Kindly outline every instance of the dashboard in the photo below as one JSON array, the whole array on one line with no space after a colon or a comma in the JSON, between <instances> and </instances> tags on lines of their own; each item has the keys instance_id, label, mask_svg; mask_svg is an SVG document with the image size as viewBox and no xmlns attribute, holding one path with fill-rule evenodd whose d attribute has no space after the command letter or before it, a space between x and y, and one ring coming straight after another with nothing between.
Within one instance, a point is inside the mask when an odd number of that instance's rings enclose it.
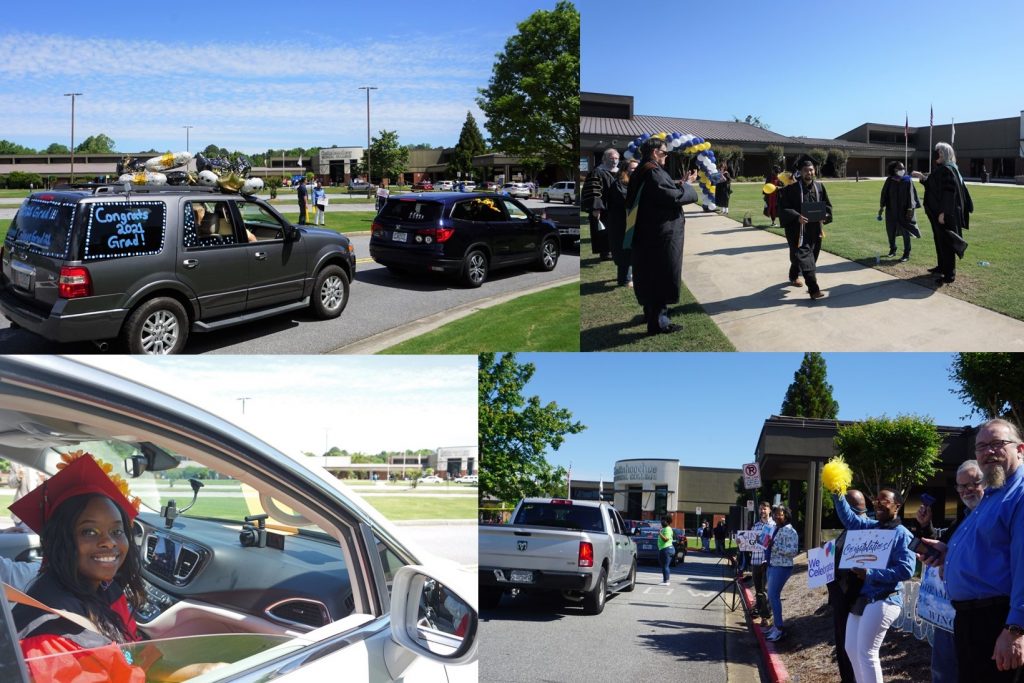
<instances>
[{"instance_id":1,"label":"dashboard","mask_svg":"<svg viewBox=\"0 0 1024 683\"><path fill-rule=\"evenodd\" d=\"M300 634L346 617L354 611L354 600L347 568L337 543L304 533L277 536L277 542L263 547L246 544L241 519L237 524L178 516L170 529L165 528L163 516L142 511L133 524L133 534L141 555L147 602L135 615L138 625L151 639L210 633L261 633Z\"/></svg>"}]
</instances>

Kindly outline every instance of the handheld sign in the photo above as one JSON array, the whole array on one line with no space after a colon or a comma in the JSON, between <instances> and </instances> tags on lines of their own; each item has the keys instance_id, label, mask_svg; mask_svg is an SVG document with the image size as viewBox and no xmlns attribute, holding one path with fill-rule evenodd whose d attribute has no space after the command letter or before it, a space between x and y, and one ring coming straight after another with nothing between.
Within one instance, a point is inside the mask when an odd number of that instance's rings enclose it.
<instances>
[{"instance_id":1,"label":"handheld sign","mask_svg":"<svg viewBox=\"0 0 1024 683\"><path fill-rule=\"evenodd\" d=\"M937 568L925 565L919 589L916 608L918 617L946 631L953 632L953 622L955 611L950 602L942 581L939 577Z\"/></svg>"},{"instance_id":2,"label":"handheld sign","mask_svg":"<svg viewBox=\"0 0 1024 683\"><path fill-rule=\"evenodd\" d=\"M736 531L736 539L738 546L739 552L751 552L759 547L757 541L757 531L747 530L745 531Z\"/></svg>"},{"instance_id":3,"label":"handheld sign","mask_svg":"<svg viewBox=\"0 0 1024 683\"><path fill-rule=\"evenodd\" d=\"M843 569L856 568L865 568L882 569L886 568L897 534L896 530L874 529L850 530L847 534L839 567Z\"/></svg>"},{"instance_id":4,"label":"handheld sign","mask_svg":"<svg viewBox=\"0 0 1024 683\"><path fill-rule=\"evenodd\" d=\"M808 588L814 588L822 586L833 581L835 568L834 555L834 541L830 541L821 548L813 548L808 550Z\"/></svg>"}]
</instances>

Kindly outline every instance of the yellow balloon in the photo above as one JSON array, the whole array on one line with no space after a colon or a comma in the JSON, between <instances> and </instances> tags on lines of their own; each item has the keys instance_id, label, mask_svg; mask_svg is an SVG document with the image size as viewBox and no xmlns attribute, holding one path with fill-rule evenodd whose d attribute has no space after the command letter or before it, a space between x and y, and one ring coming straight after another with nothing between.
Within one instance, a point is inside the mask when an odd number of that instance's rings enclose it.
<instances>
[{"instance_id":1,"label":"yellow balloon","mask_svg":"<svg viewBox=\"0 0 1024 683\"><path fill-rule=\"evenodd\" d=\"M792 185L795 181L791 172L786 171L779 174L778 178L782 182L784 186Z\"/></svg>"},{"instance_id":2,"label":"yellow balloon","mask_svg":"<svg viewBox=\"0 0 1024 683\"><path fill-rule=\"evenodd\" d=\"M761 191L765 194L771 195L778 189L777 186L772 183L765 183Z\"/></svg>"}]
</instances>

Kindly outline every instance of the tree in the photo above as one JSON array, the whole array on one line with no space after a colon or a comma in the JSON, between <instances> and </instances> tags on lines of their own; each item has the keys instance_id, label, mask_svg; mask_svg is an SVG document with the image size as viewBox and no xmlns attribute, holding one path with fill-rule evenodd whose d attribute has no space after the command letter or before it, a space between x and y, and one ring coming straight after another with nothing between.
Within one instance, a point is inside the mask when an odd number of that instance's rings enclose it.
<instances>
[{"instance_id":1,"label":"tree","mask_svg":"<svg viewBox=\"0 0 1024 683\"><path fill-rule=\"evenodd\" d=\"M768 155L770 165L776 165L782 168L784 164L785 154L783 145L767 145L765 149Z\"/></svg>"},{"instance_id":2,"label":"tree","mask_svg":"<svg viewBox=\"0 0 1024 683\"><path fill-rule=\"evenodd\" d=\"M759 116L749 114L743 119L734 116L734 122L742 122L764 130L770 130L770 126L760 120Z\"/></svg>"},{"instance_id":3,"label":"tree","mask_svg":"<svg viewBox=\"0 0 1024 683\"><path fill-rule=\"evenodd\" d=\"M448 166L449 173L455 175L461 172L464 177L471 177L473 173L473 157L486 152L486 145L482 134L471 112L467 112L467 117L462 128L459 139L452 152Z\"/></svg>"},{"instance_id":4,"label":"tree","mask_svg":"<svg viewBox=\"0 0 1024 683\"><path fill-rule=\"evenodd\" d=\"M49 154L69 154L70 150L67 146L59 143L54 142L49 145L44 151L44 153Z\"/></svg>"},{"instance_id":5,"label":"tree","mask_svg":"<svg viewBox=\"0 0 1024 683\"><path fill-rule=\"evenodd\" d=\"M554 468L543 456L547 448L558 449L564 441L565 435L578 433L585 429L584 424L573 420L571 412L553 402L542 405L539 396L523 397L522 391L535 372L533 364L519 364L514 353L507 353L498 358L493 352L479 355L478 366L480 481L480 493L510 503L529 496L549 496L565 491L566 470L561 467Z\"/></svg>"},{"instance_id":6,"label":"tree","mask_svg":"<svg viewBox=\"0 0 1024 683\"><path fill-rule=\"evenodd\" d=\"M832 396L832 387L827 381L827 369L825 361L821 354L816 352L807 352L804 357L799 369L794 373L794 380L788 388L780 412L785 416L825 419L836 419L840 407Z\"/></svg>"},{"instance_id":7,"label":"tree","mask_svg":"<svg viewBox=\"0 0 1024 683\"><path fill-rule=\"evenodd\" d=\"M814 161L817 174L820 175L828 157L828 151L821 148L812 148L807 153L812 159Z\"/></svg>"},{"instance_id":8,"label":"tree","mask_svg":"<svg viewBox=\"0 0 1024 683\"><path fill-rule=\"evenodd\" d=\"M415 143L417 144L406 145L405 147L410 150L430 150L435 149L435 146L429 143Z\"/></svg>"},{"instance_id":9,"label":"tree","mask_svg":"<svg viewBox=\"0 0 1024 683\"><path fill-rule=\"evenodd\" d=\"M115 141L104 134L100 133L96 135L87 137L84 141L75 148L76 153L110 153L114 152Z\"/></svg>"},{"instance_id":10,"label":"tree","mask_svg":"<svg viewBox=\"0 0 1024 683\"><path fill-rule=\"evenodd\" d=\"M950 390L972 409L969 415L979 414L986 418L1003 417L1021 427L1024 416L1024 353L958 353L950 370L950 377L960 388Z\"/></svg>"},{"instance_id":11,"label":"tree","mask_svg":"<svg viewBox=\"0 0 1024 683\"><path fill-rule=\"evenodd\" d=\"M35 154L36 150L22 146L11 141L4 139L0 141L0 154Z\"/></svg>"},{"instance_id":12,"label":"tree","mask_svg":"<svg viewBox=\"0 0 1024 683\"><path fill-rule=\"evenodd\" d=\"M490 134L491 147L519 157L538 157L567 170L577 165L579 150L580 14L569 0L560 0L552 11L542 10L535 12L518 26L518 32L506 42L504 51L498 54L488 86L481 90L477 102L487 117L486 127Z\"/></svg>"},{"instance_id":13,"label":"tree","mask_svg":"<svg viewBox=\"0 0 1024 683\"><path fill-rule=\"evenodd\" d=\"M367 178L368 182L373 177L381 179L385 178L393 179L405 171L408 163L409 153L408 149L399 145L397 131L381 130L378 136L371 139L370 154L370 163L372 167ZM360 165L365 171L365 163Z\"/></svg>"},{"instance_id":14,"label":"tree","mask_svg":"<svg viewBox=\"0 0 1024 683\"><path fill-rule=\"evenodd\" d=\"M744 152L739 146L729 145L720 145L713 149L716 159L720 162L724 161L728 162L731 175L735 178L740 174L740 169L744 156Z\"/></svg>"},{"instance_id":15,"label":"tree","mask_svg":"<svg viewBox=\"0 0 1024 683\"><path fill-rule=\"evenodd\" d=\"M912 485L924 483L940 470L939 450L941 443L941 437L930 418L913 415L901 415L891 419L883 415L842 427L838 430L834 443L837 454L841 455L853 470L855 483L861 485L872 495L876 495L881 487L887 485L896 486L902 497Z\"/></svg>"},{"instance_id":16,"label":"tree","mask_svg":"<svg viewBox=\"0 0 1024 683\"><path fill-rule=\"evenodd\" d=\"M849 156L849 153L845 150L837 148L828 149L828 155L832 162L836 177L842 178L846 177L846 168Z\"/></svg>"}]
</instances>

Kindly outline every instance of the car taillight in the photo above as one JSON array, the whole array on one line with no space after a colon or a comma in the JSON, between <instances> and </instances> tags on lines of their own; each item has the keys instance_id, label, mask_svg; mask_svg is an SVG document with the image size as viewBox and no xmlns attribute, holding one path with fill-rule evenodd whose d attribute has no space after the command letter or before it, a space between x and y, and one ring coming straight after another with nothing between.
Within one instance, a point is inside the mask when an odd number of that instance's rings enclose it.
<instances>
[{"instance_id":1,"label":"car taillight","mask_svg":"<svg viewBox=\"0 0 1024 683\"><path fill-rule=\"evenodd\" d=\"M82 267L73 267L63 266L60 271L58 283L58 293L61 298L67 299L71 299L80 297L91 296L91 279L88 270Z\"/></svg>"},{"instance_id":2,"label":"car taillight","mask_svg":"<svg viewBox=\"0 0 1024 683\"><path fill-rule=\"evenodd\" d=\"M376 235L384 230L384 226L377 222L373 222L371 226L371 236Z\"/></svg>"},{"instance_id":3,"label":"car taillight","mask_svg":"<svg viewBox=\"0 0 1024 683\"><path fill-rule=\"evenodd\" d=\"M592 542L580 541L578 567L593 567L594 554Z\"/></svg>"},{"instance_id":4,"label":"car taillight","mask_svg":"<svg viewBox=\"0 0 1024 683\"><path fill-rule=\"evenodd\" d=\"M441 243L445 242L453 236L454 228L445 228L430 228L417 230L415 240L418 243L423 243L430 244L434 242Z\"/></svg>"}]
</instances>

